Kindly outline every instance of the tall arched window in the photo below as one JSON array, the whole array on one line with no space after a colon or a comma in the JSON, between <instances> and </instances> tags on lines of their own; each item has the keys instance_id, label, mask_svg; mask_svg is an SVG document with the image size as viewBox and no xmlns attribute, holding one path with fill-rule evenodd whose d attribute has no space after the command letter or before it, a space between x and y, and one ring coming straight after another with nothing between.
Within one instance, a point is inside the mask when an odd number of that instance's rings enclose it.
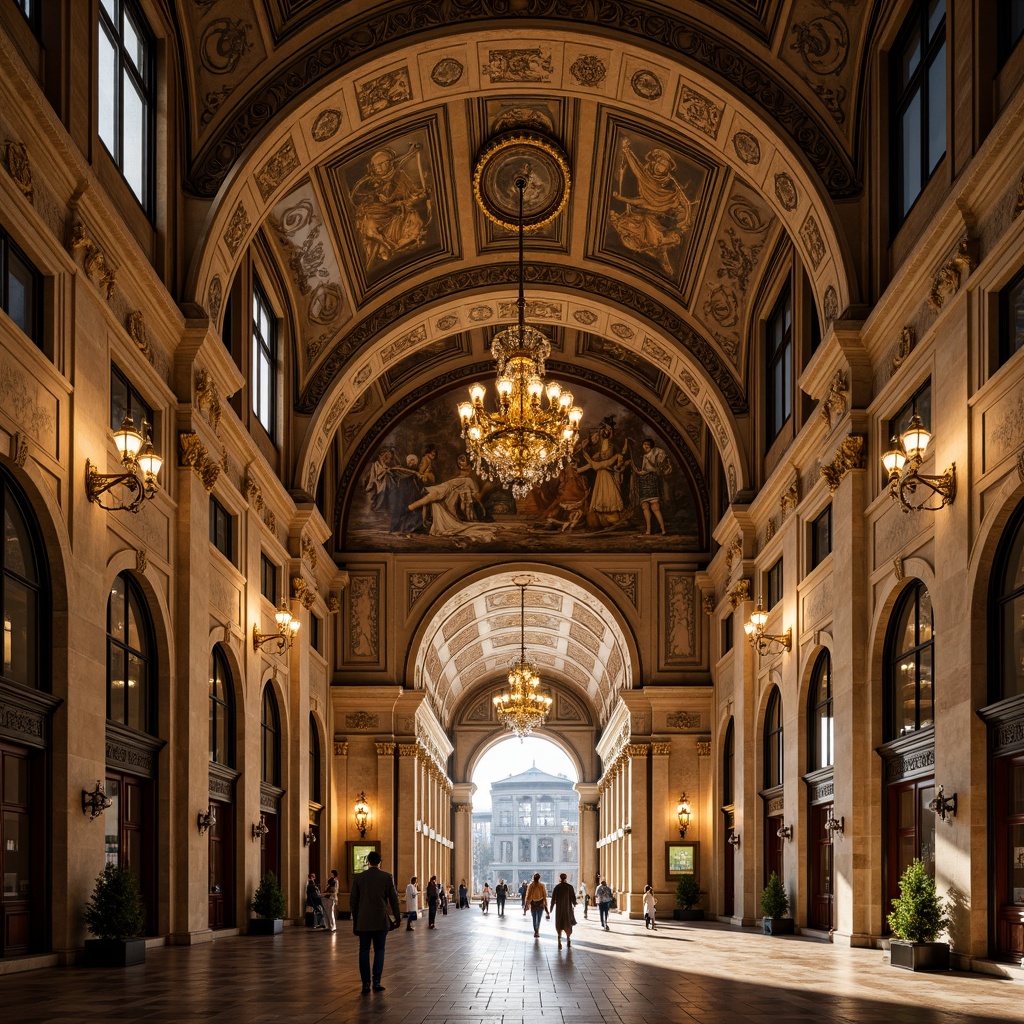
<instances>
[{"instance_id":1,"label":"tall arched window","mask_svg":"<svg viewBox=\"0 0 1024 1024\"><path fill-rule=\"evenodd\" d=\"M33 520L23 511L21 500L6 480L2 480L4 516L4 543L0 557L2 561L2 605L4 629L3 648L3 679L39 689L42 678L40 653L44 648L40 641L41 576L37 551L41 549L29 524Z\"/></svg>"},{"instance_id":2,"label":"tall arched window","mask_svg":"<svg viewBox=\"0 0 1024 1024\"><path fill-rule=\"evenodd\" d=\"M209 709L210 730L209 739L209 761L232 768L235 764L234 747L234 703L230 672L225 655L219 645L213 648L209 698L210 702Z\"/></svg>"},{"instance_id":3,"label":"tall arched window","mask_svg":"<svg viewBox=\"0 0 1024 1024\"><path fill-rule=\"evenodd\" d=\"M1024 504L1017 511L1008 528L1011 532L1005 547L1005 556L996 560L1003 570L998 577L998 589L994 596L998 653L998 671L993 674L993 691L991 695L993 702L1024 695Z\"/></svg>"},{"instance_id":4,"label":"tall arched window","mask_svg":"<svg viewBox=\"0 0 1024 1024\"><path fill-rule=\"evenodd\" d=\"M770 789L783 783L783 734L781 697L777 687L773 687L768 703L764 729L764 789Z\"/></svg>"},{"instance_id":5,"label":"tall arched window","mask_svg":"<svg viewBox=\"0 0 1024 1024\"><path fill-rule=\"evenodd\" d=\"M723 744L723 804L728 807L735 803L734 791L734 759L735 755L734 746L734 725L732 719L730 719Z\"/></svg>"},{"instance_id":6,"label":"tall arched window","mask_svg":"<svg viewBox=\"0 0 1024 1024\"><path fill-rule=\"evenodd\" d=\"M309 800L316 803L321 803L320 775L320 744L315 719L311 713L309 720L309 753L308 776Z\"/></svg>"},{"instance_id":7,"label":"tall arched window","mask_svg":"<svg viewBox=\"0 0 1024 1024\"><path fill-rule=\"evenodd\" d=\"M888 635L887 682L888 687L886 739L891 740L933 725L933 649L934 633L932 607L929 594L923 583L917 581L902 594L893 616Z\"/></svg>"},{"instance_id":8,"label":"tall arched window","mask_svg":"<svg viewBox=\"0 0 1024 1024\"><path fill-rule=\"evenodd\" d=\"M813 771L834 765L834 727L830 653L826 650L819 655L814 667L809 697L808 719L810 728L809 745L809 770Z\"/></svg>"},{"instance_id":9,"label":"tall arched window","mask_svg":"<svg viewBox=\"0 0 1024 1024\"><path fill-rule=\"evenodd\" d=\"M269 682L264 688L261 717L261 736L262 740L261 777L263 782L276 786L280 786L280 719L277 701Z\"/></svg>"},{"instance_id":10,"label":"tall arched window","mask_svg":"<svg viewBox=\"0 0 1024 1024\"><path fill-rule=\"evenodd\" d=\"M153 732L151 687L153 678L151 629L146 602L138 586L126 571L116 577L110 591L107 616L108 638L107 718L142 732Z\"/></svg>"}]
</instances>

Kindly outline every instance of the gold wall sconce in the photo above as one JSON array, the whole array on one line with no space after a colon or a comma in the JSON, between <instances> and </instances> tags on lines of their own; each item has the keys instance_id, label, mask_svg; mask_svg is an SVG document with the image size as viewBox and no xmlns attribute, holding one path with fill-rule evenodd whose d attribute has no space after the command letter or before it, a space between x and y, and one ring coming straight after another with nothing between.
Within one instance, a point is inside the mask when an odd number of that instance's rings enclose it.
<instances>
[{"instance_id":1,"label":"gold wall sconce","mask_svg":"<svg viewBox=\"0 0 1024 1024\"><path fill-rule=\"evenodd\" d=\"M953 502L956 494L955 462L943 473L936 476L917 472L925 458L932 436L915 411L908 429L899 437L892 437L889 449L882 455L882 463L888 475L890 496L897 502L904 514L923 510L936 511ZM925 495L918 500L918 488L922 488Z\"/></svg>"},{"instance_id":2,"label":"gold wall sconce","mask_svg":"<svg viewBox=\"0 0 1024 1024\"><path fill-rule=\"evenodd\" d=\"M676 809L680 839L684 838L690 824L691 818L691 807L687 795L684 791L680 797Z\"/></svg>"},{"instance_id":3,"label":"gold wall sconce","mask_svg":"<svg viewBox=\"0 0 1024 1024\"><path fill-rule=\"evenodd\" d=\"M136 430L131 416L125 416L121 426L113 435L124 469L124 473L102 474L88 459L86 465L86 491L88 499L107 511L121 511L136 513L146 499L154 497L158 488L157 479L163 460L154 450L148 424L142 424L145 435ZM108 504L105 498L113 502Z\"/></svg>"},{"instance_id":4,"label":"gold wall sconce","mask_svg":"<svg viewBox=\"0 0 1024 1024\"><path fill-rule=\"evenodd\" d=\"M751 646L761 657L779 653L783 650L790 651L792 644L792 627L788 628L784 634L775 635L765 632L764 627L767 620L767 614L763 608L762 599L759 595L755 611L751 613L749 620L744 625L744 630Z\"/></svg>"},{"instance_id":5,"label":"gold wall sconce","mask_svg":"<svg viewBox=\"0 0 1024 1024\"><path fill-rule=\"evenodd\" d=\"M270 830L265 821L265 816L261 812L259 822L252 825L251 830L251 837L254 842L268 834Z\"/></svg>"},{"instance_id":6,"label":"gold wall sconce","mask_svg":"<svg viewBox=\"0 0 1024 1024\"><path fill-rule=\"evenodd\" d=\"M97 780L96 785L93 791L82 790L82 812L88 814L91 821L100 815L112 805L112 799L106 795L101 781Z\"/></svg>"},{"instance_id":7,"label":"gold wall sconce","mask_svg":"<svg viewBox=\"0 0 1024 1024\"><path fill-rule=\"evenodd\" d=\"M365 838L368 824L370 809L366 801L365 792L361 790L354 807L354 817L357 829L361 838Z\"/></svg>"},{"instance_id":8,"label":"gold wall sconce","mask_svg":"<svg viewBox=\"0 0 1024 1024\"><path fill-rule=\"evenodd\" d=\"M266 644L276 648L273 653L281 654L290 649L300 628L300 623L298 619L292 617L283 600L275 615L278 628L276 633L262 633L256 624L253 625L253 651L260 651Z\"/></svg>"}]
</instances>

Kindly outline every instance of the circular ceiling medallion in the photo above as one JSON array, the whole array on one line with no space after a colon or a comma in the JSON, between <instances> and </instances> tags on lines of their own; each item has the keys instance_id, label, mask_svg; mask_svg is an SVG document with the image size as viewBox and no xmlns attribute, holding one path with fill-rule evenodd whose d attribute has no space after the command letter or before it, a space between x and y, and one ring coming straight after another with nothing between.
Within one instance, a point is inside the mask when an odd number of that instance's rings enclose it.
<instances>
[{"instance_id":1,"label":"circular ceiling medallion","mask_svg":"<svg viewBox=\"0 0 1024 1024\"><path fill-rule=\"evenodd\" d=\"M535 229L547 224L562 211L569 197L570 179L567 159L560 147L545 137L530 132L516 131L498 136L487 145L477 161L473 182L476 201L486 216L496 223L510 230L517 230L519 221L519 190L516 183L520 177L525 177L526 186L523 192L523 225L525 229Z\"/></svg>"}]
</instances>

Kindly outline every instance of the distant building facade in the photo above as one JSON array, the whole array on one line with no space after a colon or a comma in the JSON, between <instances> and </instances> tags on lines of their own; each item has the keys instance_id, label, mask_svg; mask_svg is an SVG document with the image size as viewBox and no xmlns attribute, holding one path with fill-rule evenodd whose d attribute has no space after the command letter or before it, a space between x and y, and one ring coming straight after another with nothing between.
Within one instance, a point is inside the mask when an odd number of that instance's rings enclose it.
<instances>
[{"instance_id":1,"label":"distant building facade","mask_svg":"<svg viewBox=\"0 0 1024 1024\"><path fill-rule=\"evenodd\" d=\"M575 884L579 874L579 796L572 781L565 776L548 774L534 767L491 785L490 858L483 877L474 879L476 888L481 888L485 881L494 886L502 877L514 888L537 872L549 888L556 882L560 873L564 871ZM478 813L473 813L474 835L477 831Z\"/></svg>"}]
</instances>

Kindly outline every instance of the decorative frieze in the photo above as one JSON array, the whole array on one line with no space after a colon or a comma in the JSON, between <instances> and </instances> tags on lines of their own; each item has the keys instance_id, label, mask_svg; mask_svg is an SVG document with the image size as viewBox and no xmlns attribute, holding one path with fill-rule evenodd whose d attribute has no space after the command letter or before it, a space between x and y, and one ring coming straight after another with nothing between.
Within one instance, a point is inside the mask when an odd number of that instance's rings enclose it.
<instances>
[{"instance_id":1,"label":"decorative frieze","mask_svg":"<svg viewBox=\"0 0 1024 1024\"><path fill-rule=\"evenodd\" d=\"M796 509L800 501L799 483L798 479L794 479L788 488L784 491L780 497L779 502L781 518L784 522L788 514Z\"/></svg>"},{"instance_id":2,"label":"decorative frieze","mask_svg":"<svg viewBox=\"0 0 1024 1024\"><path fill-rule=\"evenodd\" d=\"M846 437L839 446L830 462L820 466L820 473L827 483L830 493L834 493L847 474L852 470L864 468L864 436L852 434Z\"/></svg>"},{"instance_id":3,"label":"decorative frieze","mask_svg":"<svg viewBox=\"0 0 1024 1024\"><path fill-rule=\"evenodd\" d=\"M3 702L0 705L0 730L8 735L27 738L38 741L42 741L44 730L45 720L43 715Z\"/></svg>"},{"instance_id":4,"label":"decorative frieze","mask_svg":"<svg viewBox=\"0 0 1024 1024\"><path fill-rule=\"evenodd\" d=\"M890 780L908 777L922 772L926 769L933 767L935 762L934 747L926 750L916 752L903 756L896 756L886 760L886 778Z\"/></svg>"},{"instance_id":5,"label":"decorative frieze","mask_svg":"<svg viewBox=\"0 0 1024 1024\"><path fill-rule=\"evenodd\" d=\"M138 548L136 551L136 572L141 575L146 573L148 561L147 551L145 548Z\"/></svg>"},{"instance_id":6,"label":"decorative frieze","mask_svg":"<svg viewBox=\"0 0 1024 1024\"><path fill-rule=\"evenodd\" d=\"M893 356L891 368L893 374L900 367L912 350L916 342L916 334L914 326L904 326L901 330L897 343L895 352Z\"/></svg>"},{"instance_id":7,"label":"decorative frieze","mask_svg":"<svg viewBox=\"0 0 1024 1024\"><path fill-rule=\"evenodd\" d=\"M247 474L243 483L245 497L249 503L255 510L269 530L276 534L277 523L275 514L264 499L260 485L251 475Z\"/></svg>"},{"instance_id":8,"label":"decorative frieze","mask_svg":"<svg viewBox=\"0 0 1024 1024\"><path fill-rule=\"evenodd\" d=\"M783 814L784 810L784 796L780 794L770 797L766 802L766 813L770 816L777 816Z\"/></svg>"},{"instance_id":9,"label":"decorative frieze","mask_svg":"<svg viewBox=\"0 0 1024 1024\"><path fill-rule=\"evenodd\" d=\"M179 467L191 467L202 482L207 492L211 492L222 469L221 463L213 460L197 434L190 432L180 432L179 437Z\"/></svg>"},{"instance_id":10,"label":"decorative frieze","mask_svg":"<svg viewBox=\"0 0 1024 1024\"><path fill-rule=\"evenodd\" d=\"M318 558L318 553L316 544L308 537L302 535L301 542L301 550L302 558L306 560L312 569L316 569Z\"/></svg>"},{"instance_id":11,"label":"decorative frieze","mask_svg":"<svg viewBox=\"0 0 1024 1024\"><path fill-rule=\"evenodd\" d=\"M23 143L11 140L4 140L4 165L9 175L22 193L30 202L34 202L34 190L31 167L26 147Z\"/></svg>"},{"instance_id":12,"label":"decorative frieze","mask_svg":"<svg viewBox=\"0 0 1024 1024\"><path fill-rule=\"evenodd\" d=\"M113 294L116 278L116 270L111 267L103 250L86 235L84 223L77 222L72 229L71 245L73 253L82 250L83 268L91 280L95 272L99 277L99 283L105 293L105 297L109 300Z\"/></svg>"},{"instance_id":13,"label":"decorative frieze","mask_svg":"<svg viewBox=\"0 0 1024 1024\"><path fill-rule=\"evenodd\" d=\"M701 716L699 712L685 711L677 711L668 715L667 720L668 727L683 729L684 728L688 729L699 728L701 724Z\"/></svg>"},{"instance_id":14,"label":"decorative frieze","mask_svg":"<svg viewBox=\"0 0 1024 1024\"><path fill-rule=\"evenodd\" d=\"M969 250L969 240L965 237L960 240L955 252L936 273L928 300L929 307L937 311L941 310L945 300L958 291L964 278L975 265L975 260Z\"/></svg>"},{"instance_id":15,"label":"decorative frieze","mask_svg":"<svg viewBox=\"0 0 1024 1024\"><path fill-rule=\"evenodd\" d=\"M841 370L837 370L834 375L824 396L821 403L820 416L826 424L829 432L833 429L834 420L836 424L846 414L848 407L847 394L848 388L846 379Z\"/></svg>"},{"instance_id":16,"label":"decorative frieze","mask_svg":"<svg viewBox=\"0 0 1024 1024\"><path fill-rule=\"evenodd\" d=\"M742 577L728 593L728 599L732 608L735 610L738 605L749 600L750 600L750 580Z\"/></svg>"},{"instance_id":17,"label":"decorative frieze","mask_svg":"<svg viewBox=\"0 0 1024 1024\"><path fill-rule=\"evenodd\" d=\"M834 779L828 779L816 782L808 786L808 796L810 803L822 803L831 800L834 795Z\"/></svg>"},{"instance_id":18,"label":"decorative frieze","mask_svg":"<svg viewBox=\"0 0 1024 1024\"><path fill-rule=\"evenodd\" d=\"M1024 721L1019 720L1001 725L994 730L993 737L993 751L1000 751L1024 743Z\"/></svg>"},{"instance_id":19,"label":"decorative frieze","mask_svg":"<svg viewBox=\"0 0 1024 1024\"><path fill-rule=\"evenodd\" d=\"M217 434L222 413L221 400L218 386L215 379L210 371L204 368L197 368L194 381L195 404L200 411L209 410L206 414L213 430Z\"/></svg>"},{"instance_id":20,"label":"decorative frieze","mask_svg":"<svg viewBox=\"0 0 1024 1024\"><path fill-rule=\"evenodd\" d=\"M355 730L370 730L379 728L379 715L363 711L359 711L351 714L347 714L345 718L347 728Z\"/></svg>"},{"instance_id":21,"label":"decorative frieze","mask_svg":"<svg viewBox=\"0 0 1024 1024\"><path fill-rule=\"evenodd\" d=\"M136 346L147 360L153 365L154 357L146 329L144 315L142 309L135 309L128 312L126 316L125 325L127 332Z\"/></svg>"}]
</instances>

